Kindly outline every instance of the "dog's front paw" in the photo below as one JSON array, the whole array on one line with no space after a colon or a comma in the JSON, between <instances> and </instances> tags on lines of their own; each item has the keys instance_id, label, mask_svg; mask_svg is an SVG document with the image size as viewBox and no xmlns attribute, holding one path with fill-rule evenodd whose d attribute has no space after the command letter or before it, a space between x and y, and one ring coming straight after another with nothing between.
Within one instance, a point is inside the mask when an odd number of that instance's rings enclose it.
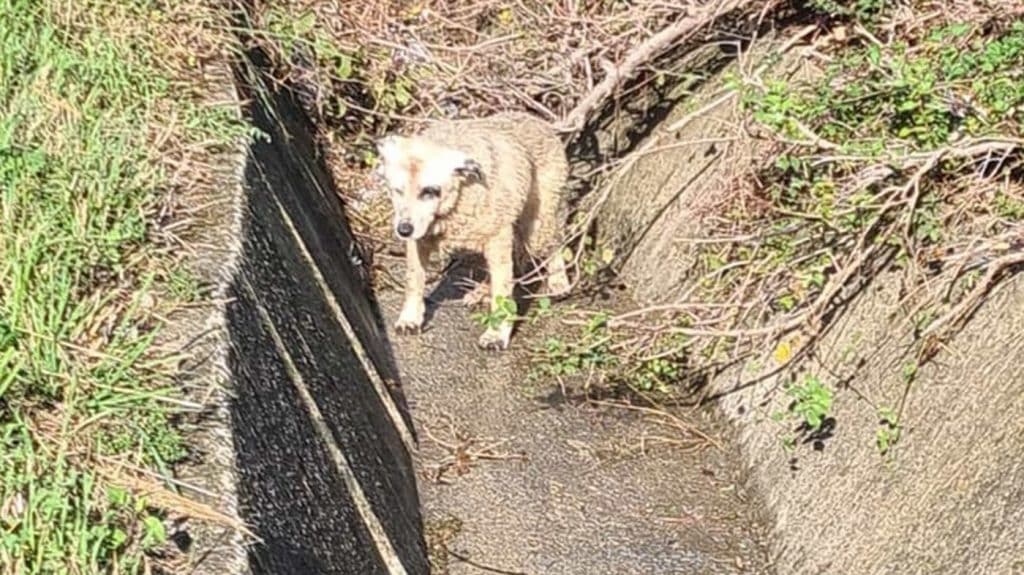
<instances>
[{"instance_id":1,"label":"dog's front paw","mask_svg":"<svg viewBox=\"0 0 1024 575\"><path fill-rule=\"evenodd\" d=\"M488 329L479 337L478 344L481 348L489 350L498 351L507 349L509 344L512 329L512 325L504 325L496 329L492 328Z\"/></svg>"},{"instance_id":2,"label":"dog's front paw","mask_svg":"<svg viewBox=\"0 0 1024 575\"><path fill-rule=\"evenodd\" d=\"M400 319L395 324L395 332L401 335L414 335L420 332L422 327L420 322L402 320Z\"/></svg>"},{"instance_id":3,"label":"dog's front paw","mask_svg":"<svg viewBox=\"0 0 1024 575\"><path fill-rule=\"evenodd\" d=\"M407 335L418 334L421 330L424 319L424 307L422 303L418 305L408 305L404 306L398 319L395 324L395 332L401 335Z\"/></svg>"}]
</instances>

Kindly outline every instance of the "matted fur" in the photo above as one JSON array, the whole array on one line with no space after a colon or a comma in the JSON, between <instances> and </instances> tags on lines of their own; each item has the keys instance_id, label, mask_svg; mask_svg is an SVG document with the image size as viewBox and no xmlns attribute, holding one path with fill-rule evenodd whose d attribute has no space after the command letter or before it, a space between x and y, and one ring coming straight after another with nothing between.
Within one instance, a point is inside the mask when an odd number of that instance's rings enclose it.
<instances>
[{"instance_id":1,"label":"matted fur","mask_svg":"<svg viewBox=\"0 0 1024 575\"><path fill-rule=\"evenodd\" d=\"M378 144L381 160L379 170L392 191L396 233L409 241L407 300L397 326L402 331L414 331L421 327L423 316L423 267L432 252L438 249L463 249L484 253L491 276L491 305L495 309L498 296L510 297L516 260L525 265L523 254L546 260L559 245L568 210L566 187L568 165L563 144L550 124L526 113L512 112L476 119L436 121L414 137L388 136ZM549 266L548 287L558 293L569 288L563 261L555 257ZM506 348L511 332L511 322L489 331L481 338L482 346Z\"/></svg>"}]
</instances>

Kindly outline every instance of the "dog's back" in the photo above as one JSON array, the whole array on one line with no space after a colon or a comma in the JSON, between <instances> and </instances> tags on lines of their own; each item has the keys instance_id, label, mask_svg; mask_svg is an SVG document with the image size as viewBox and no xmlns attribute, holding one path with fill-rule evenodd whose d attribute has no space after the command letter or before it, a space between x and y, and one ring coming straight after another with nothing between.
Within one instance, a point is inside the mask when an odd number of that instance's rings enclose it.
<instances>
[{"instance_id":1,"label":"dog's back","mask_svg":"<svg viewBox=\"0 0 1024 575\"><path fill-rule=\"evenodd\" d=\"M485 184L474 191L467 190L449 224L447 233L457 242L462 238L471 242L498 226L514 224L525 248L534 256L547 257L560 241L560 230L565 225L568 205L565 187L568 165L563 144L554 129L543 120L522 112L507 112L483 118L434 122L421 133L422 137L466 152L481 164Z\"/></svg>"}]
</instances>

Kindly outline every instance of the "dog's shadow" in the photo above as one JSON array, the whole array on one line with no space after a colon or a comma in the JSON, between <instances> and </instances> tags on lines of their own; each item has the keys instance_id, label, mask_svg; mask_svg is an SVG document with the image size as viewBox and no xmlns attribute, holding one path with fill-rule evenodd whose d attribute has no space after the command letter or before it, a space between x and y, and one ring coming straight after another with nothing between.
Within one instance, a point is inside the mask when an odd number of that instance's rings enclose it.
<instances>
[{"instance_id":1,"label":"dog's shadow","mask_svg":"<svg viewBox=\"0 0 1024 575\"><path fill-rule=\"evenodd\" d=\"M426 308L424 318L424 329L429 331L433 319L439 308L462 307L469 310L484 312L489 311L490 291L486 288L477 304L469 307L463 300L476 286L489 280L489 275L484 257L480 254L472 252L455 252L451 257L447 265L440 273L440 280L426 297ZM516 284L513 295L517 305L517 315L524 316L528 313L532 300L522 297L528 293L522 286Z\"/></svg>"}]
</instances>

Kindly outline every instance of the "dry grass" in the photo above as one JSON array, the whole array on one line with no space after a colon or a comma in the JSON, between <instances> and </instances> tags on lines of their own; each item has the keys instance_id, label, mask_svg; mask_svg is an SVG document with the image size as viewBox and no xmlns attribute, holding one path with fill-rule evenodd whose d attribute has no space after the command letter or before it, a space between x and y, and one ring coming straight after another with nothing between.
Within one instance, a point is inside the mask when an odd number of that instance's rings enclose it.
<instances>
[{"instance_id":1,"label":"dry grass","mask_svg":"<svg viewBox=\"0 0 1024 575\"><path fill-rule=\"evenodd\" d=\"M178 358L151 347L154 337L178 307L198 296L198 287L181 268L190 208L180 201L185 192L213 184L212 158L245 133L228 108L210 102L213 70L223 65L231 41L223 14L203 3L77 2L7 0L0 3L4 32L0 37L0 237L0 457L0 522L3 526L0 555L4 573L122 573L176 571L167 544L168 516L225 522L214 510L183 498L170 476L172 465L189 451L174 427L178 417L194 408L172 384Z\"/></svg>"},{"instance_id":2,"label":"dry grass","mask_svg":"<svg viewBox=\"0 0 1024 575\"><path fill-rule=\"evenodd\" d=\"M480 116L511 109L530 111L562 127L568 134L580 130L587 121L611 103L624 101L655 86L679 81L658 57L675 47L704 40L718 20L763 4L741 0L671 3L650 0L628 3L611 1L549 2L482 0L415 3L383 1L360 5L342 1L324 2L273 0L259 3L252 26L255 37L277 57L279 78L298 86L312 114L323 121L325 149L339 189L352 208L347 211L357 233L379 258L396 256L388 251L390 206L366 168L373 163L372 138L390 130L409 131L431 118Z\"/></svg>"},{"instance_id":3,"label":"dry grass","mask_svg":"<svg viewBox=\"0 0 1024 575\"><path fill-rule=\"evenodd\" d=\"M476 437L446 416L437 426L420 423L419 427L424 433L429 441L445 452L443 456L427 466L428 480L438 483L452 483L451 475L458 477L471 472L472 468L486 461L526 460L525 453L514 451L504 451L500 449L509 443L509 439L497 439Z\"/></svg>"}]
</instances>

